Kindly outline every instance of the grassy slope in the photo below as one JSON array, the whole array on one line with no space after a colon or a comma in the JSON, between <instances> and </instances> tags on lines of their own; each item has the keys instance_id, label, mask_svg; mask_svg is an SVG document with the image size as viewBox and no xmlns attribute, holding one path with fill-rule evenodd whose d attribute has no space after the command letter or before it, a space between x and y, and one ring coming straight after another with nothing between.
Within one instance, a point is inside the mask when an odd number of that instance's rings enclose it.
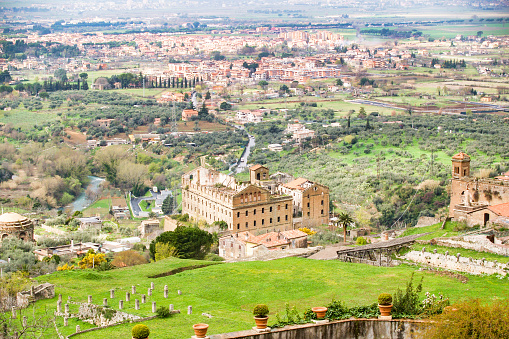
<instances>
[{"instance_id":1,"label":"grassy slope","mask_svg":"<svg viewBox=\"0 0 509 339\"><path fill-rule=\"evenodd\" d=\"M158 306L172 304L183 313L168 319L158 319L145 322L151 329L151 338L186 338L192 335L191 324L199 322L210 323L210 333L219 333L252 328L253 324L251 310L256 303L266 303L270 307L273 322L275 312L282 312L287 302L301 311L311 306L322 305L334 298L344 300L349 306L373 303L380 292L394 292L398 287L403 288L413 271L419 280L424 275L424 291L435 293L442 292L454 301L469 297L483 296L489 303L509 295L509 284L494 277L481 277L469 276L469 280L465 285L452 278L438 276L428 272L422 272L405 265L393 268L387 268L333 261L312 261L300 258L289 258L265 262L248 262L216 265L180 273L176 275L149 280L148 275L167 271L174 268L203 262L173 259L145 265L105 272L76 271L72 272L58 272L38 279L56 284L56 294L62 293L64 301L71 294L78 301L86 301L87 295L92 294L96 303L101 303L102 298L109 297L109 289L117 287L115 299L108 301L116 310L119 298L124 298L131 285L137 285L138 292L144 293L152 280L155 284L155 291L139 311L134 310L134 296L129 303L125 303L127 312L144 316L152 315L149 304L155 300ZM131 323L79 336L79 338L129 338ZM70 318L69 327L61 327L64 321L59 317L57 324L64 335L72 333L78 323L84 329L93 326ZM56 306L56 298L36 303L41 308L47 306L51 312ZM165 300L161 294L165 284L169 286L170 298ZM186 315L187 305L193 305L193 315ZM214 317L210 319L201 316L202 312L211 313ZM178 288L183 291L183 295L177 295Z\"/></svg>"}]
</instances>

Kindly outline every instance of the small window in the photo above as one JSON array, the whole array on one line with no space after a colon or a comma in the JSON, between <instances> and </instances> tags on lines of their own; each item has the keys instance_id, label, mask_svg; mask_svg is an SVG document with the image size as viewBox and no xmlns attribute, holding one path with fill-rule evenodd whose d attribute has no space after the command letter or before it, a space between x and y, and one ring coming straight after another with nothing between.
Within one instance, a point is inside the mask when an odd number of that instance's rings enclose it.
<instances>
[{"instance_id":1,"label":"small window","mask_svg":"<svg viewBox=\"0 0 509 339\"><path fill-rule=\"evenodd\" d=\"M307 212L307 216L309 217L310 216L310 212Z\"/></svg>"},{"instance_id":2,"label":"small window","mask_svg":"<svg viewBox=\"0 0 509 339\"><path fill-rule=\"evenodd\" d=\"M281 206L279 204L277 207L278 212L279 211Z\"/></svg>"},{"instance_id":3,"label":"small window","mask_svg":"<svg viewBox=\"0 0 509 339\"><path fill-rule=\"evenodd\" d=\"M277 220L278 224L280 221L280 217L278 215Z\"/></svg>"},{"instance_id":4,"label":"small window","mask_svg":"<svg viewBox=\"0 0 509 339\"><path fill-rule=\"evenodd\" d=\"M262 225L264 225L264 219L262 219L261 222Z\"/></svg>"},{"instance_id":5,"label":"small window","mask_svg":"<svg viewBox=\"0 0 509 339\"><path fill-rule=\"evenodd\" d=\"M245 216L248 216L248 211L246 209Z\"/></svg>"},{"instance_id":6,"label":"small window","mask_svg":"<svg viewBox=\"0 0 509 339\"><path fill-rule=\"evenodd\" d=\"M321 200L321 204L323 207L324 203L324 200Z\"/></svg>"},{"instance_id":7,"label":"small window","mask_svg":"<svg viewBox=\"0 0 509 339\"><path fill-rule=\"evenodd\" d=\"M256 215L256 209L253 210L253 215Z\"/></svg>"},{"instance_id":8,"label":"small window","mask_svg":"<svg viewBox=\"0 0 509 339\"><path fill-rule=\"evenodd\" d=\"M245 225L246 228L248 228L248 222L246 222Z\"/></svg>"},{"instance_id":9,"label":"small window","mask_svg":"<svg viewBox=\"0 0 509 339\"><path fill-rule=\"evenodd\" d=\"M237 212L237 216L239 219L240 215L240 212Z\"/></svg>"},{"instance_id":10,"label":"small window","mask_svg":"<svg viewBox=\"0 0 509 339\"><path fill-rule=\"evenodd\" d=\"M237 229L240 229L240 223L237 224Z\"/></svg>"},{"instance_id":11,"label":"small window","mask_svg":"<svg viewBox=\"0 0 509 339\"><path fill-rule=\"evenodd\" d=\"M262 208L261 212L263 215L264 211L264 208Z\"/></svg>"},{"instance_id":12,"label":"small window","mask_svg":"<svg viewBox=\"0 0 509 339\"><path fill-rule=\"evenodd\" d=\"M272 212L273 208L272 209L272 205L269 210L269 212Z\"/></svg>"},{"instance_id":13,"label":"small window","mask_svg":"<svg viewBox=\"0 0 509 339\"><path fill-rule=\"evenodd\" d=\"M271 225L273 221L271 217L270 219L270 223Z\"/></svg>"},{"instance_id":14,"label":"small window","mask_svg":"<svg viewBox=\"0 0 509 339\"><path fill-rule=\"evenodd\" d=\"M322 208L321 212L322 216L324 214L324 210Z\"/></svg>"},{"instance_id":15,"label":"small window","mask_svg":"<svg viewBox=\"0 0 509 339\"><path fill-rule=\"evenodd\" d=\"M285 207L285 209L288 209L288 204L286 204Z\"/></svg>"},{"instance_id":16,"label":"small window","mask_svg":"<svg viewBox=\"0 0 509 339\"><path fill-rule=\"evenodd\" d=\"M307 205L308 209L310 207L310 203L308 201Z\"/></svg>"},{"instance_id":17,"label":"small window","mask_svg":"<svg viewBox=\"0 0 509 339\"><path fill-rule=\"evenodd\" d=\"M256 227L256 221L253 221L253 227Z\"/></svg>"},{"instance_id":18,"label":"small window","mask_svg":"<svg viewBox=\"0 0 509 339\"><path fill-rule=\"evenodd\" d=\"M288 221L288 215L285 215L285 221Z\"/></svg>"}]
</instances>

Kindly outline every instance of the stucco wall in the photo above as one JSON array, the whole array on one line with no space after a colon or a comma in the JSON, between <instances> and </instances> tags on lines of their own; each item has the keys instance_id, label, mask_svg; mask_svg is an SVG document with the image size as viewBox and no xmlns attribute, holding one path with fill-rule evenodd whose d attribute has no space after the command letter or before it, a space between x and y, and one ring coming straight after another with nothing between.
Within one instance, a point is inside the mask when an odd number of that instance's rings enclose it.
<instances>
[{"instance_id":1,"label":"stucco wall","mask_svg":"<svg viewBox=\"0 0 509 339\"><path fill-rule=\"evenodd\" d=\"M428 323L421 321L406 320L408 321L398 320L387 321L375 319L357 319L353 320L346 320L336 321L324 324L311 324L292 326L288 326L282 329L276 329L268 333L258 333L253 330L214 335L209 336L212 339L231 339L235 338L256 339L412 339L423 338L423 330Z\"/></svg>"}]
</instances>

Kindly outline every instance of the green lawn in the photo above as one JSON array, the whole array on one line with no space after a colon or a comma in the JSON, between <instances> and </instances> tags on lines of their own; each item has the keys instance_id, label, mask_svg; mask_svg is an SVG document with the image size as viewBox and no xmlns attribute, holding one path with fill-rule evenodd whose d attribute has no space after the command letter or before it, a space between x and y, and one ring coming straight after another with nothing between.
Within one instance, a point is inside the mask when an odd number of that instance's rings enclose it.
<instances>
[{"instance_id":1,"label":"green lawn","mask_svg":"<svg viewBox=\"0 0 509 339\"><path fill-rule=\"evenodd\" d=\"M89 294L93 295L94 302L102 304L102 298L108 298L109 305L117 309L119 299L124 299L131 286L136 284L138 293L145 293L151 282L156 283L153 296L147 298L147 304L141 304L141 310L134 310L134 299L140 298L139 294L132 296L131 301L125 303L125 311L143 316L151 316L151 301L166 307L171 303L183 313L168 319L158 319L144 322L151 330L150 339L187 338L192 335L191 325L202 321L210 324L209 334L214 334L249 329L253 326L252 309L257 303L266 303L271 310L269 324L274 321L276 312L283 312L286 302L302 311L311 306L323 305L333 299L343 300L350 306L372 304L380 292L393 292L398 288L403 288L413 272L417 279L424 277L423 292L443 293L454 301L481 296L488 302L494 302L509 295L509 284L504 280L489 276L468 276L469 280L464 284L453 278L440 276L428 271L418 271L416 267L404 265L392 268L378 267L334 261L316 261L300 258L289 258L265 262L245 262L214 265L161 278L147 278L149 276L179 267L205 263L201 261L170 259L150 264L104 272L81 271L59 272L37 278L40 282L47 281L56 285L56 294L62 294L64 301L71 294L74 300L84 302ZM130 338L131 323L81 335L77 338ZM63 327L63 320L59 317L56 322L62 334L67 335L73 333L78 323L83 330L93 325L69 318L69 327ZM37 302L38 310L47 307L51 314L56 307L56 298ZM170 298L163 299L163 286L168 285ZM109 291L116 288L115 299L109 299ZM193 315L187 315L187 305L193 305ZM203 312L212 314L213 318L209 319L202 316ZM53 330L45 338L55 338ZM177 295L177 290L182 290L182 295Z\"/></svg>"},{"instance_id":2,"label":"green lawn","mask_svg":"<svg viewBox=\"0 0 509 339\"><path fill-rule=\"evenodd\" d=\"M446 237L456 236L461 233L453 229L459 224L456 222L447 222L444 229L441 228L442 224L440 223L429 226L421 227L413 227L405 230L402 236L405 236L417 234L422 234L426 233L431 232L430 234L420 237L419 240L430 240L434 238L448 236Z\"/></svg>"},{"instance_id":3,"label":"green lawn","mask_svg":"<svg viewBox=\"0 0 509 339\"><path fill-rule=\"evenodd\" d=\"M109 209L111 204L111 199L109 198L103 198L105 199L100 199L96 201L91 205L82 211L85 217L86 216L95 216L96 214L105 215L109 213Z\"/></svg>"}]
</instances>

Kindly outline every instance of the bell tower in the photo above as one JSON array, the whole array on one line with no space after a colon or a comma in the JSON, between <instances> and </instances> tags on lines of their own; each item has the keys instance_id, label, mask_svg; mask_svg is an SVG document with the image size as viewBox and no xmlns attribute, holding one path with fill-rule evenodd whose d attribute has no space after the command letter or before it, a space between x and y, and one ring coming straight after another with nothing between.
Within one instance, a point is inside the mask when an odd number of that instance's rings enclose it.
<instances>
[{"instance_id":1,"label":"bell tower","mask_svg":"<svg viewBox=\"0 0 509 339\"><path fill-rule=\"evenodd\" d=\"M452 157L452 177L455 179L460 179L464 177L469 177L470 175L470 156L465 153L461 152Z\"/></svg>"}]
</instances>

